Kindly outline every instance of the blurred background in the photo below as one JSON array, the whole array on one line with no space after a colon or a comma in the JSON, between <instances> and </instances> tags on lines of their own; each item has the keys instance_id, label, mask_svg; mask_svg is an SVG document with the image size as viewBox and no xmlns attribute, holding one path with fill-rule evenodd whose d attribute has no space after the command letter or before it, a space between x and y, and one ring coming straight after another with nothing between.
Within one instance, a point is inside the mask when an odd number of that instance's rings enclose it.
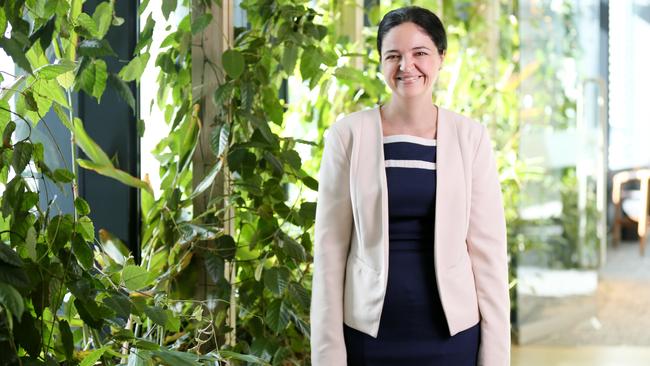
<instances>
[{"instance_id":1,"label":"blurred background","mask_svg":"<svg viewBox=\"0 0 650 366\"><path fill-rule=\"evenodd\" d=\"M212 276L209 264L203 273L190 275L189 259L181 268L172 292L177 298L228 299L228 304L210 309L224 315L213 320L231 348L280 364L307 364L308 300L291 294L292 311L285 314L284 290L291 277L302 295L310 288L309 268L315 183L325 129L342 115L379 104L388 97L375 50L377 24L386 11L406 5L425 6L440 16L448 31L449 49L435 92L435 104L466 114L489 127L497 155L508 224L512 313L513 365L650 365L650 249L646 246L650 198L650 0L454 0L406 1L369 0L307 1L224 0L218 1L153 1L134 5L116 1L114 13L127 19L120 32L107 32L111 43L123 59L116 61L121 68L139 52L147 54L132 77L126 77L135 98L135 116L121 100L110 95L95 103L81 95L73 100L74 110L87 123L88 132L124 170L150 184L152 196L140 197L137 191L95 174L80 172L82 195L89 201L95 229L122 241L138 264L154 254L168 237L157 238L146 209L163 202L177 220L199 218L236 239L239 249L217 265L219 275ZM54 167L70 164L70 133L53 112L44 116L50 127L34 127L33 138L66 146L59 158L53 149L46 157ZM258 148L275 139L281 142L281 152L228 155L229 174L211 168L224 151L224 143L243 149ZM37 184L60 195L52 207L64 213L73 210L73 198L45 180ZM253 208L245 214L213 198L235 192L232 202ZM0 69L11 74L18 73L13 59L0 50ZM259 238L280 227L288 234L267 243ZM233 211L232 221L206 218L204 211L216 216ZM180 171L181 156L192 160L193 170ZM299 219L275 220L296 207ZM133 47L143 36L149 41L146 52ZM229 291L213 290L225 274ZM270 318L264 300L276 305L276 316ZM252 277L267 287L242 284ZM282 198L269 205L258 196ZM269 173L280 166L290 177ZM191 310L171 307L175 314L190 314ZM264 324L252 315L258 310L265 315ZM191 127L192 117L203 121L200 128ZM216 189L208 198L203 197L207 185ZM13 80L5 74L3 89L10 86ZM184 135L196 137L186 149ZM18 125L15 133L27 134L27 127ZM168 253L170 265L180 258ZM193 344L188 337L172 341ZM222 175L233 174L233 181L223 180ZM94 6L102 1L87 1L85 6ZM167 172L179 170L173 181ZM250 188L263 186L264 194ZM203 289L192 294L195 285Z\"/></svg>"}]
</instances>

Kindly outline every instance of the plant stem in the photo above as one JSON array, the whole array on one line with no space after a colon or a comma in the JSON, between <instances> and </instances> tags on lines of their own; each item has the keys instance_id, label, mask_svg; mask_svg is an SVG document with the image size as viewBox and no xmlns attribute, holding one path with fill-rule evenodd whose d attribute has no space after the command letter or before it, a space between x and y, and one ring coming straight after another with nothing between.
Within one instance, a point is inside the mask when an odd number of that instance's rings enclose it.
<instances>
[{"instance_id":1,"label":"plant stem","mask_svg":"<svg viewBox=\"0 0 650 366\"><path fill-rule=\"evenodd\" d=\"M73 196L73 202L77 199L79 195L78 188L78 168L76 162L76 152L75 135L73 129L70 130L71 152L71 168L74 175L74 179L72 180ZM69 88L65 90L66 92L69 108L68 110L70 123L71 123L73 127L75 123L72 108L72 103L71 92ZM73 205L74 218L76 222L78 219L78 212L75 205Z\"/></svg>"}]
</instances>

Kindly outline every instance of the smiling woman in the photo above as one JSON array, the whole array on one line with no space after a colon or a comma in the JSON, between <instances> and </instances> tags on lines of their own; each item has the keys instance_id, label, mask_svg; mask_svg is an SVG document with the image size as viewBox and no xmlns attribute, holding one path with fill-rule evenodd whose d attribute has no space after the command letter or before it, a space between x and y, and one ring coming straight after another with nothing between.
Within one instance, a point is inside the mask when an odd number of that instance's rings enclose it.
<instances>
[{"instance_id":1,"label":"smiling woman","mask_svg":"<svg viewBox=\"0 0 650 366\"><path fill-rule=\"evenodd\" d=\"M405 7L387 13L379 25L377 43L384 79L393 93L385 105L349 115L332 125L326 138L319 176L319 195L316 213L311 318L312 365L386 366L409 365L499 366L509 365L510 331L505 219L500 186L489 136L485 127L473 120L437 106L432 99L434 86L446 54L446 34L439 17L422 7Z\"/></svg>"}]
</instances>

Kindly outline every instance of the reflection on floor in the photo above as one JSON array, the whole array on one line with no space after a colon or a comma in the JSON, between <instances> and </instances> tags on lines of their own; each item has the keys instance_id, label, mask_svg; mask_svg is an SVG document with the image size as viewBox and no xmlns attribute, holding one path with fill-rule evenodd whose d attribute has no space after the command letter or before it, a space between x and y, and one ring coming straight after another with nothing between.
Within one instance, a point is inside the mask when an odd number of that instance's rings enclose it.
<instances>
[{"instance_id":1,"label":"reflection on floor","mask_svg":"<svg viewBox=\"0 0 650 366\"><path fill-rule=\"evenodd\" d=\"M646 253L645 257L640 257L638 242L624 242L617 248L608 248L607 263L598 273L598 286L593 307L586 307L582 310L589 315L581 318L570 326L539 339L532 340L531 344L512 347L512 366L645 366L650 365L650 254ZM562 317L558 312L554 311L556 317ZM539 312L544 310L542 305Z\"/></svg>"},{"instance_id":2,"label":"reflection on floor","mask_svg":"<svg viewBox=\"0 0 650 366\"><path fill-rule=\"evenodd\" d=\"M594 346L572 347L546 346L513 346L511 366L645 366L650 365L650 347L612 346Z\"/></svg>"},{"instance_id":3,"label":"reflection on floor","mask_svg":"<svg viewBox=\"0 0 650 366\"><path fill-rule=\"evenodd\" d=\"M620 345L650 347L650 255L641 258L638 249L638 243L622 243L617 249L609 248L607 264L599 271L598 288L596 294L593 313L581 318L571 326L534 342L537 345L559 345L564 346L583 345L616 346Z\"/></svg>"}]
</instances>

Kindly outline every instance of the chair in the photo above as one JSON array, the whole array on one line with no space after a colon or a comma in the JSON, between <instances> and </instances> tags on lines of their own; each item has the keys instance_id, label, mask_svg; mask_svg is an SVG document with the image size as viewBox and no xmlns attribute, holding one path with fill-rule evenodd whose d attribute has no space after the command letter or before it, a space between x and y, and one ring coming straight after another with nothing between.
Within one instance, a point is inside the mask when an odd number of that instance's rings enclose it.
<instances>
[{"instance_id":1,"label":"chair","mask_svg":"<svg viewBox=\"0 0 650 366\"><path fill-rule=\"evenodd\" d=\"M619 172L613 176L612 199L615 210L615 216L613 228L613 244L616 248L620 241L622 225L630 226L637 222L637 232L639 237L640 255L644 255L648 229L650 210L650 169L637 169ZM625 209L624 204L625 200L630 201L638 201L638 209L636 213L634 210L626 210L626 216L622 215ZM640 183L640 190L625 190L624 187L628 182L637 181Z\"/></svg>"}]
</instances>

